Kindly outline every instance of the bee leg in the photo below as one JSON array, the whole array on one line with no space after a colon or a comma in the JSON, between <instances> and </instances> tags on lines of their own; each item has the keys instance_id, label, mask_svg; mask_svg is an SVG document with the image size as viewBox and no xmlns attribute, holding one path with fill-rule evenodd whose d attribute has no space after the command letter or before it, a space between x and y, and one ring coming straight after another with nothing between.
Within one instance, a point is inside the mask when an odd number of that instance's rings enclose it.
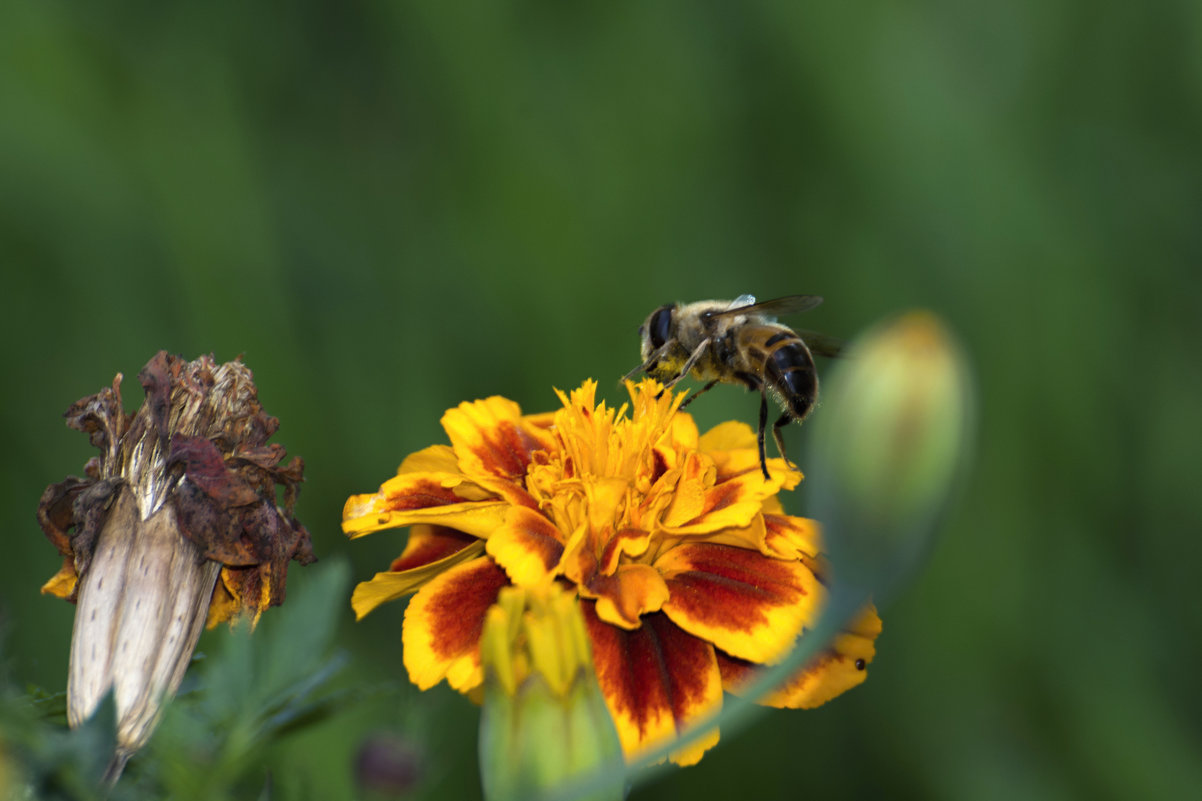
<instances>
[{"instance_id":1,"label":"bee leg","mask_svg":"<svg viewBox=\"0 0 1202 801\"><path fill-rule=\"evenodd\" d=\"M765 481L771 480L766 464L765 437L765 432L767 421L768 406L766 394L761 387L761 399L757 437L760 462Z\"/></svg>"},{"instance_id":2,"label":"bee leg","mask_svg":"<svg viewBox=\"0 0 1202 801\"><path fill-rule=\"evenodd\" d=\"M660 397L664 392L671 389L689 373L711 345L711 339L705 338L690 355L681 369L674 377L664 384L663 388L656 397Z\"/></svg>"},{"instance_id":3,"label":"bee leg","mask_svg":"<svg viewBox=\"0 0 1202 801\"><path fill-rule=\"evenodd\" d=\"M789 423L793 419L788 412L784 412L776 421L773 428L773 435L779 452L782 458L790 469L797 469L796 465L789 460L786 454L784 441L781 429Z\"/></svg>"},{"instance_id":4,"label":"bee leg","mask_svg":"<svg viewBox=\"0 0 1202 801\"><path fill-rule=\"evenodd\" d=\"M685 399L678 408L682 410L689 404L699 396L705 392L711 389L718 383L717 379L711 381L695 393Z\"/></svg>"}]
</instances>

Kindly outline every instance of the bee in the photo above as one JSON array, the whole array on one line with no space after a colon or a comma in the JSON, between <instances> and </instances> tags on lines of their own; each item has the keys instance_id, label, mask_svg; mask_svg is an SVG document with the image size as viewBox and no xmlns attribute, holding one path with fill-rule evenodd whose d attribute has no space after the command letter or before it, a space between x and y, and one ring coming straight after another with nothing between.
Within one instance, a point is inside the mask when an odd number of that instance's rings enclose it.
<instances>
[{"instance_id":1,"label":"bee","mask_svg":"<svg viewBox=\"0 0 1202 801\"><path fill-rule=\"evenodd\" d=\"M788 462L781 430L789 421L802 421L816 403L819 383L812 354L837 356L841 346L838 340L809 332L802 335L775 320L775 315L806 311L817 307L824 299L813 295L794 295L758 303L753 295L742 295L732 301L713 300L661 306L653 311L640 328L642 363L623 378L630 379L641 371L663 382L665 392L691 373L708 384L686 400L682 407L719 383L742 385L761 394L757 440L761 467L765 480L769 479L765 449L765 432L768 416L768 394L772 394L784 409L772 428L779 454Z\"/></svg>"}]
</instances>

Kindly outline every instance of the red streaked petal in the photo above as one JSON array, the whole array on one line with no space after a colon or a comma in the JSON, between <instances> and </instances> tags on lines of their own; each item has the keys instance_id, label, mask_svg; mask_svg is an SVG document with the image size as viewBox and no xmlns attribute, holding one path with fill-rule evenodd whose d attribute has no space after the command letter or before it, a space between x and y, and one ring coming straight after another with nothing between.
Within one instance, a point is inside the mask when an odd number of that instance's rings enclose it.
<instances>
[{"instance_id":1,"label":"red streaked petal","mask_svg":"<svg viewBox=\"0 0 1202 801\"><path fill-rule=\"evenodd\" d=\"M482 682L479 652L479 642L487 609L496 601L499 590L508 584L505 573L487 557L481 557L448 570L431 581L414 596L405 612L402 636L404 662L412 682L422 689L428 689L445 678L453 689L465 692Z\"/></svg>"},{"instance_id":2,"label":"red streaked petal","mask_svg":"<svg viewBox=\"0 0 1202 801\"><path fill-rule=\"evenodd\" d=\"M598 679L628 758L671 739L692 720L720 707L722 698L720 675L712 646L680 629L661 613L647 614L638 630L626 631L603 622L596 614L593 603L584 600L581 605L592 644ZM671 760L683 765L695 763L707 749L717 742L718 732L714 732L694 745L672 755Z\"/></svg>"},{"instance_id":3,"label":"red streaked petal","mask_svg":"<svg viewBox=\"0 0 1202 801\"><path fill-rule=\"evenodd\" d=\"M390 571L401 572L422 567L450 556L479 541L479 538L445 526L422 524L412 526L407 543L401 555L390 564Z\"/></svg>"},{"instance_id":4,"label":"red streaked petal","mask_svg":"<svg viewBox=\"0 0 1202 801\"><path fill-rule=\"evenodd\" d=\"M817 617L822 588L813 573L801 562L769 558L756 551L728 546L698 543L681 545L668 551L656 560L655 567L663 574L671 596L662 609L681 628L735 656L755 662L769 662L780 658L791 646L804 625Z\"/></svg>"},{"instance_id":5,"label":"red streaked petal","mask_svg":"<svg viewBox=\"0 0 1202 801\"><path fill-rule=\"evenodd\" d=\"M564 551L563 535L554 524L539 512L520 506L516 506L509 509L504 523L489 536L486 550L499 566L503 568L514 584L521 586L531 586L544 580L557 568Z\"/></svg>"},{"instance_id":6,"label":"red streaked petal","mask_svg":"<svg viewBox=\"0 0 1202 801\"><path fill-rule=\"evenodd\" d=\"M881 630L881 622L874 608L869 607L855 623L837 637L831 647L823 651L785 684L757 700L759 704L783 708L812 708L818 706L863 682L867 677L866 669L875 655L874 640ZM718 650L717 658L721 671L724 689L735 694L740 694L742 688L753 679L759 667L744 660L736 659Z\"/></svg>"},{"instance_id":7,"label":"red streaked petal","mask_svg":"<svg viewBox=\"0 0 1202 801\"><path fill-rule=\"evenodd\" d=\"M548 449L553 439L546 429L523 422L519 405L512 401L495 396L484 400L463 403L443 415L442 424L447 433L461 469L467 476L499 478L517 484L524 477L533 452Z\"/></svg>"}]
</instances>

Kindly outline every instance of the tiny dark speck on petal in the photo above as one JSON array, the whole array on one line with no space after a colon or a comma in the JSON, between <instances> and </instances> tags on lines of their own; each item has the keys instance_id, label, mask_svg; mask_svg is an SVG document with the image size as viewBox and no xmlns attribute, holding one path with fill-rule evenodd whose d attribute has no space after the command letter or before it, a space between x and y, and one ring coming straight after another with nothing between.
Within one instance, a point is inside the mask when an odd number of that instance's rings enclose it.
<instances>
[{"instance_id":1,"label":"tiny dark speck on petal","mask_svg":"<svg viewBox=\"0 0 1202 801\"><path fill-rule=\"evenodd\" d=\"M102 576L98 581L97 586L97 590L101 589L103 586L104 582L104 578Z\"/></svg>"},{"instance_id":2,"label":"tiny dark speck on petal","mask_svg":"<svg viewBox=\"0 0 1202 801\"><path fill-rule=\"evenodd\" d=\"M856 670L863 670L867 667L864 659L857 659L855 663Z\"/></svg>"}]
</instances>

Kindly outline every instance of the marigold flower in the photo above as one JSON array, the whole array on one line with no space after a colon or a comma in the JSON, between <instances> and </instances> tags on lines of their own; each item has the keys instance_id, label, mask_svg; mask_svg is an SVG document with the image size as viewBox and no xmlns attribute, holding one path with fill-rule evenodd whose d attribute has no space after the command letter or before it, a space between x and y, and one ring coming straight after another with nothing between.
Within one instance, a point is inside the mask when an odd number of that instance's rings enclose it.
<instances>
[{"instance_id":1,"label":"marigold flower","mask_svg":"<svg viewBox=\"0 0 1202 801\"><path fill-rule=\"evenodd\" d=\"M671 739L692 720L720 708L723 690L737 693L756 666L780 661L821 612L825 593L818 529L814 521L786 515L776 494L797 485L803 476L781 459L770 460L770 478L762 476L755 434L743 423L727 422L701 436L691 416L678 410L684 396L661 391L658 382L627 383L632 402L616 410L595 402L596 383L590 380L569 395L557 391L563 407L552 413L523 415L517 403L498 397L458 405L441 418L451 444L431 446L409 456L378 492L348 498L342 526L350 537L411 525L408 545L388 570L357 586L351 602L359 618L385 602L416 592L404 615L404 662L411 680L424 690L444 679L457 691L474 695L482 683L480 643L486 613L505 586L536 587L556 580L579 595L600 685L628 758ZM788 685L760 702L783 707L813 707L863 681L881 623L872 609ZM717 731L672 754L673 762L690 765L718 740Z\"/></svg>"},{"instance_id":2,"label":"marigold flower","mask_svg":"<svg viewBox=\"0 0 1202 801\"><path fill-rule=\"evenodd\" d=\"M189 362L161 351L138 374L147 398L135 415L123 412L119 373L110 388L76 402L67 412L68 426L87 433L101 454L87 462L85 479L71 477L46 489L37 512L40 525L63 557L62 567L41 591L77 603L68 680L68 722L76 727L89 717L111 689L116 704L118 752L109 773L114 781L127 757L147 741L161 710L161 700L177 690L205 620L211 627L244 611L256 621L263 608L283 602L288 561L314 562L308 531L293 518L293 508L304 465L298 457L283 466L284 447L266 444L279 422L262 411L250 371L239 361L218 365L208 356ZM276 504L276 483L283 486L283 509Z\"/></svg>"}]
</instances>

